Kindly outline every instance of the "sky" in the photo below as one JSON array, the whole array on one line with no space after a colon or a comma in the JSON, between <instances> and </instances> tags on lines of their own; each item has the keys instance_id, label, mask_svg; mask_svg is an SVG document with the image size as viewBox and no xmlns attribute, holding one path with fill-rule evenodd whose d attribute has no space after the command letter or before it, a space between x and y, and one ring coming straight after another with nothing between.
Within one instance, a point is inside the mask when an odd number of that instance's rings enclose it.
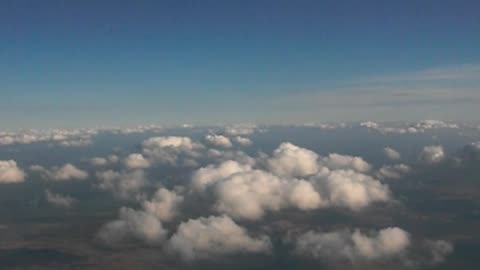
<instances>
[{"instance_id":1,"label":"sky","mask_svg":"<svg viewBox=\"0 0 480 270\"><path fill-rule=\"evenodd\" d=\"M393 121L435 119L462 121L474 121L479 113L480 91L480 21L478 1L185 1L4 1L0 2L0 118L2 129L53 127L80 127L105 125L162 124L262 123L266 124L338 121Z\"/></svg>"}]
</instances>

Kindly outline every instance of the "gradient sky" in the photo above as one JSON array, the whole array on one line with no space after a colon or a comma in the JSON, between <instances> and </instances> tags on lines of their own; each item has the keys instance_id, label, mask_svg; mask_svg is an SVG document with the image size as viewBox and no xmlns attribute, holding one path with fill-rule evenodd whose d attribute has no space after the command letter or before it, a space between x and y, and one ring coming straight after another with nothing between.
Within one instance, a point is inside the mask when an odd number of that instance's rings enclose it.
<instances>
[{"instance_id":1,"label":"gradient sky","mask_svg":"<svg viewBox=\"0 0 480 270\"><path fill-rule=\"evenodd\" d=\"M240 122L279 123L373 120L414 120L432 118L448 120L478 120L480 109L480 3L476 1L235 1L43 1L2 0L0 7L0 129L28 127L68 127L110 125L198 123L203 124Z\"/></svg>"}]
</instances>

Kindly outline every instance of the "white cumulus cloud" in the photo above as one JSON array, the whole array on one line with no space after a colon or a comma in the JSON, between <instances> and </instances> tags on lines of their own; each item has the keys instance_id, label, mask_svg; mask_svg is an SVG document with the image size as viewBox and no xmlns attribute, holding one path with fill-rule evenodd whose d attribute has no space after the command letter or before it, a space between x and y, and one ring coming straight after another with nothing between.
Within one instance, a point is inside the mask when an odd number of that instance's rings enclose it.
<instances>
[{"instance_id":1,"label":"white cumulus cloud","mask_svg":"<svg viewBox=\"0 0 480 270\"><path fill-rule=\"evenodd\" d=\"M197 219L191 219L180 224L176 232L169 241L169 247L174 251L181 255L182 258L189 260L200 258L207 258L237 253L270 253L271 245L269 238L263 235L258 237L251 237L244 228L238 225L227 216L221 216L219 217L211 216L207 218L202 217Z\"/></svg>"},{"instance_id":2,"label":"white cumulus cloud","mask_svg":"<svg viewBox=\"0 0 480 270\"><path fill-rule=\"evenodd\" d=\"M0 183L14 183L23 182L25 178L26 175L24 171L18 167L16 161L12 160L0 160Z\"/></svg>"},{"instance_id":3,"label":"white cumulus cloud","mask_svg":"<svg viewBox=\"0 0 480 270\"><path fill-rule=\"evenodd\" d=\"M419 159L423 162L427 164L435 164L443 161L445 157L445 154L442 146L438 145L434 145L430 146L425 146L420 154Z\"/></svg>"},{"instance_id":4,"label":"white cumulus cloud","mask_svg":"<svg viewBox=\"0 0 480 270\"><path fill-rule=\"evenodd\" d=\"M71 196L54 193L49 190L45 190L45 194L47 202L55 206L59 207L68 208L72 206L77 200L71 197Z\"/></svg>"}]
</instances>

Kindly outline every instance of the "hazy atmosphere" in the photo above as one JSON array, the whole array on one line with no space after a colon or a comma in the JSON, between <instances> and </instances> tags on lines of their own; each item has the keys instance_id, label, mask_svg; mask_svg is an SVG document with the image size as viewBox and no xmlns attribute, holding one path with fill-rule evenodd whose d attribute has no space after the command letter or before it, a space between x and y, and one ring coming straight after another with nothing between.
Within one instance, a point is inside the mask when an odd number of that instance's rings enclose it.
<instances>
[{"instance_id":1,"label":"hazy atmosphere","mask_svg":"<svg viewBox=\"0 0 480 270\"><path fill-rule=\"evenodd\" d=\"M411 270L476 269L480 264L480 125L480 5L475 1L22 1L0 1L0 270L68 269L297 269L356 270L405 269Z\"/></svg>"}]
</instances>

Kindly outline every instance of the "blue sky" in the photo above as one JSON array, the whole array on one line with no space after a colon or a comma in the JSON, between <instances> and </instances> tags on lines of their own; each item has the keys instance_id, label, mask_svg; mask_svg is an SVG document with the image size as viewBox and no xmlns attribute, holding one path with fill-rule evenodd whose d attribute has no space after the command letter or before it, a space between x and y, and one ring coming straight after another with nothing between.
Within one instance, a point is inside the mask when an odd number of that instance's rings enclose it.
<instances>
[{"instance_id":1,"label":"blue sky","mask_svg":"<svg viewBox=\"0 0 480 270\"><path fill-rule=\"evenodd\" d=\"M476 105L480 102L480 21L478 1L103 1L5 1L0 2L0 117L3 129L25 127L67 127L109 125L196 123L200 124L242 122L279 123L373 120L407 120L431 118L473 121L480 112Z\"/></svg>"}]
</instances>

